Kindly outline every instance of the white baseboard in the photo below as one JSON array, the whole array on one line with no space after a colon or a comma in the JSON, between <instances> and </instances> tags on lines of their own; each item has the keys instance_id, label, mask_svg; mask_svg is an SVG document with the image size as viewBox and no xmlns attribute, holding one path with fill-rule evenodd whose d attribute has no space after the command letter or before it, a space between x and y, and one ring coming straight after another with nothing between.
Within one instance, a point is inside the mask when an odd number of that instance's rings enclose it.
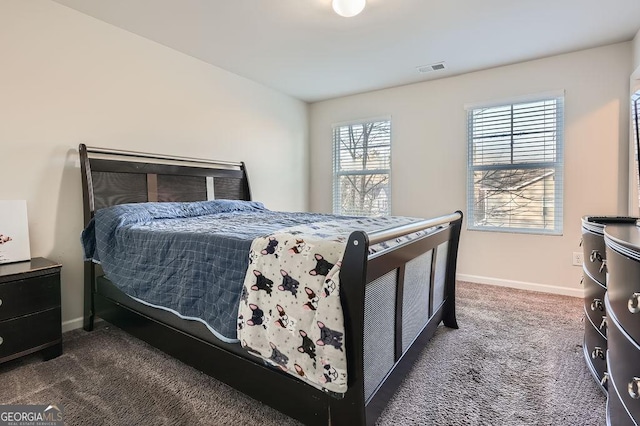
<instances>
[{"instance_id":1,"label":"white baseboard","mask_svg":"<svg viewBox=\"0 0 640 426\"><path fill-rule=\"evenodd\" d=\"M62 324L62 333L83 327L83 317L80 317L75 319L64 321Z\"/></svg>"},{"instance_id":2,"label":"white baseboard","mask_svg":"<svg viewBox=\"0 0 640 426\"><path fill-rule=\"evenodd\" d=\"M509 280L465 274L457 274L456 276L457 280L482 284L486 284L525 290L556 294L576 297L580 298L584 297L584 290L581 288L570 288L557 286Z\"/></svg>"}]
</instances>

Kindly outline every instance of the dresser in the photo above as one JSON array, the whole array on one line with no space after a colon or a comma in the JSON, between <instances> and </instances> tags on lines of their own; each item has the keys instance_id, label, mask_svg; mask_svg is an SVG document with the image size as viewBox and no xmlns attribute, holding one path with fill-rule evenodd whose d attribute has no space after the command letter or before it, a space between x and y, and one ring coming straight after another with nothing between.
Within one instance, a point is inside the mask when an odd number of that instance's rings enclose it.
<instances>
[{"instance_id":1,"label":"dresser","mask_svg":"<svg viewBox=\"0 0 640 426\"><path fill-rule=\"evenodd\" d=\"M606 358L607 348L607 318L605 304L605 294L607 289L606 266L606 254L604 236L605 226L609 224L630 223L635 224L636 218L597 216L583 216L582 221L583 274L584 298L584 319L585 329L583 349L585 359L591 373L603 392L607 393L607 382L606 378L607 364Z\"/></svg>"},{"instance_id":2,"label":"dresser","mask_svg":"<svg viewBox=\"0 0 640 426\"><path fill-rule=\"evenodd\" d=\"M633 225L607 225L604 229L604 238L606 249L607 290L604 298L606 315L608 349L606 355L608 378L607 420L610 425L640 425L640 227Z\"/></svg>"},{"instance_id":3,"label":"dresser","mask_svg":"<svg viewBox=\"0 0 640 426\"><path fill-rule=\"evenodd\" d=\"M8 361L35 352L42 352L45 361L62 354L60 276L61 264L42 258L34 258L29 261L0 265L0 363Z\"/></svg>"}]
</instances>

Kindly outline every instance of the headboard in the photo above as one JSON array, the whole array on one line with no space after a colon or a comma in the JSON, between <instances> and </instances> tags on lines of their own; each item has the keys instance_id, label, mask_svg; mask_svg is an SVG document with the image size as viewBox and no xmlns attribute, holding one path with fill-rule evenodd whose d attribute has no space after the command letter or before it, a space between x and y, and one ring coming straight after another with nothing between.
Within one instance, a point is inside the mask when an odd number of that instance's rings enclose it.
<instances>
[{"instance_id":1,"label":"headboard","mask_svg":"<svg viewBox=\"0 0 640 426\"><path fill-rule=\"evenodd\" d=\"M251 200L249 184L244 162L237 163L181 157L90 147L80 143L79 150L83 190L85 226L90 221L97 209L120 204L153 201L163 202L176 201L200 201L218 199Z\"/></svg>"}]
</instances>

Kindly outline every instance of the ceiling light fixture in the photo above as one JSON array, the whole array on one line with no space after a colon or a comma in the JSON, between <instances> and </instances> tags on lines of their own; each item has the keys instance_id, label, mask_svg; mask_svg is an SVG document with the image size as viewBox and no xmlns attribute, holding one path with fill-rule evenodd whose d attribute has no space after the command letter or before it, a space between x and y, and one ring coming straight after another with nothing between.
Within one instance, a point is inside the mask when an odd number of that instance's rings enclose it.
<instances>
[{"instance_id":1,"label":"ceiling light fixture","mask_svg":"<svg viewBox=\"0 0 640 426\"><path fill-rule=\"evenodd\" d=\"M366 4L366 0L332 0L332 6L335 12L339 15L345 17L352 17L357 15L362 12Z\"/></svg>"}]
</instances>

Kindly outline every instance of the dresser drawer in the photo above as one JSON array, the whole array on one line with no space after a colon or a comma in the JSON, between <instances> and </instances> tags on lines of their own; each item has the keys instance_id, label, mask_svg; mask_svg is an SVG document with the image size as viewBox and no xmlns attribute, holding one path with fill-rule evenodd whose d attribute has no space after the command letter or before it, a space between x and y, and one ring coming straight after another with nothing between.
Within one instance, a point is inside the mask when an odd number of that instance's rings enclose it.
<instances>
[{"instance_id":1,"label":"dresser drawer","mask_svg":"<svg viewBox=\"0 0 640 426\"><path fill-rule=\"evenodd\" d=\"M0 322L0 361L13 355L28 351L35 351L41 349L48 344L59 343L61 339L61 312L60 308L54 308L39 313L27 315L20 317Z\"/></svg>"},{"instance_id":2,"label":"dresser drawer","mask_svg":"<svg viewBox=\"0 0 640 426\"><path fill-rule=\"evenodd\" d=\"M621 401L631 416L636 422L640 422L640 346L628 338L629 337L622 331L614 316L609 316L608 321L608 341L609 349L608 353L610 370L609 371L610 378Z\"/></svg>"},{"instance_id":3,"label":"dresser drawer","mask_svg":"<svg viewBox=\"0 0 640 426\"><path fill-rule=\"evenodd\" d=\"M595 327L598 328L606 337L606 327L603 323L603 317L606 316L604 297L606 291L605 287L592 279L585 273L583 281L584 289L584 309L586 314Z\"/></svg>"},{"instance_id":4,"label":"dresser drawer","mask_svg":"<svg viewBox=\"0 0 640 426\"><path fill-rule=\"evenodd\" d=\"M60 306L60 275L58 273L8 282L0 284L0 321Z\"/></svg>"},{"instance_id":5,"label":"dresser drawer","mask_svg":"<svg viewBox=\"0 0 640 426\"><path fill-rule=\"evenodd\" d=\"M609 279L609 284L607 291L610 306L620 325L636 342L640 342L640 262L630 258L608 247L607 248Z\"/></svg>"},{"instance_id":6,"label":"dresser drawer","mask_svg":"<svg viewBox=\"0 0 640 426\"><path fill-rule=\"evenodd\" d=\"M598 380L602 380L606 367L607 340L594 328L590 322L586 318L585 323L584 353L585 358L590 368L595 374Z\"/></svg>"},{"instance_id":7,"label":"dresser drawer","mask_svg":"<svg viewBox=\"0 0 640 426\"><path fill-rule=\"evenodd\" d=\"M611 391L608 393L607 402L607 424L613 426L636 426L635 422L631 418L627 412L615 389L615 385L612 381Z\"/></svg>"},{"instance_id":8,"label":"dresser drawer","mask_svg":"<svg viewBox=\"0 0 640 426\"><path fill-rule=\"evenodd\" d=\"M586 230L583 228L582 238L583 254L583 267L593 279L606 286L606 268L603 267L603 263L606 257L605 243L603 235L594 233Z\"/></svg>"}]
</instances>

